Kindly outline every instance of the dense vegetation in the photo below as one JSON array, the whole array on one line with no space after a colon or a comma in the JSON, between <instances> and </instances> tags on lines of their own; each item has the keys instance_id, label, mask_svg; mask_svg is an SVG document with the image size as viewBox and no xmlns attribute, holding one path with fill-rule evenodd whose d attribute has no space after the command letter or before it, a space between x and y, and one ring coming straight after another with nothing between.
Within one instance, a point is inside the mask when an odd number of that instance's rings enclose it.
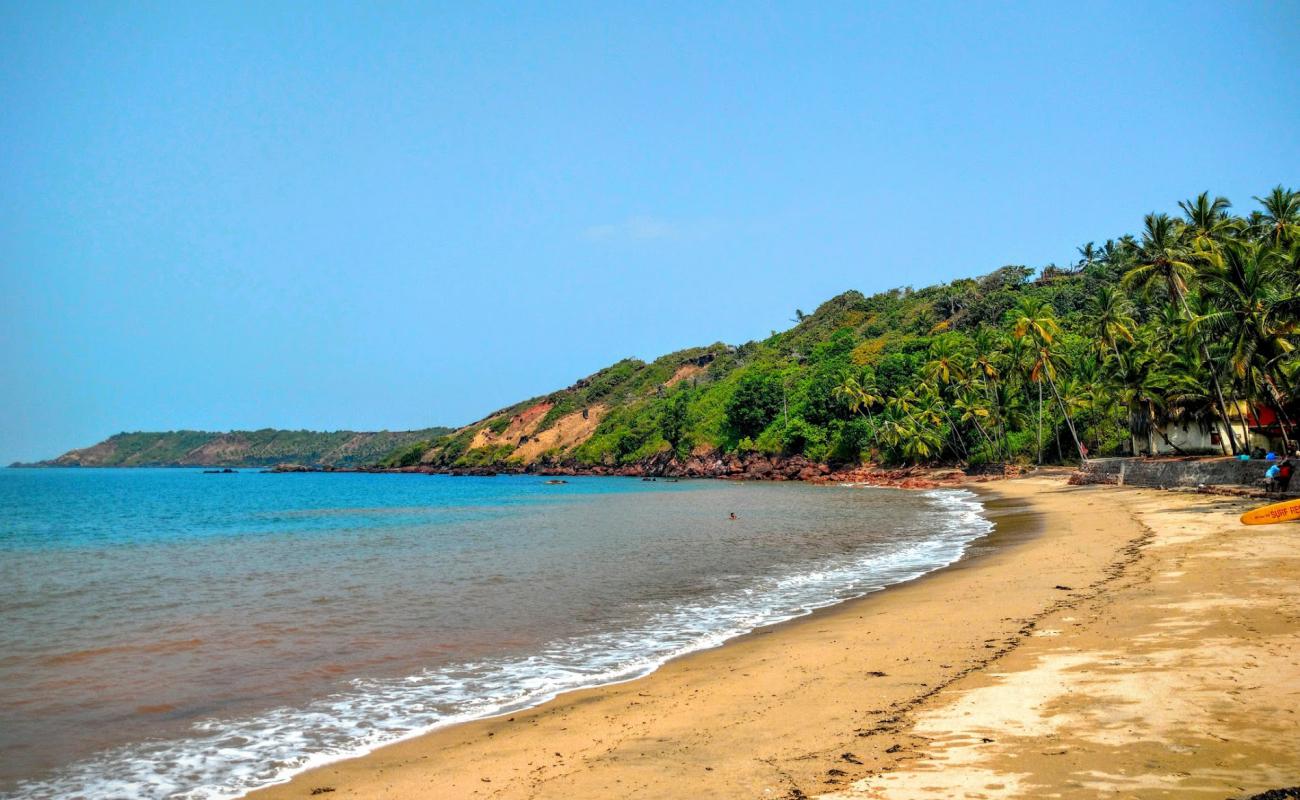
<instances>
[{"instance_id":1,"label":"dense vegetation","mask_svg":"<svg viewBox=\"0 0 1300 800\"><path fill-rule=\"evenodd\" d=\"M1296 351L1300 305L1300 193L1277 187L1246 216L1233 215L1228 200L1204 194L1178 204L1178 214L1149 214L1139 234L1081 246L1077 263L1062 267L1006 266L984 276L921 289L901 288L867 297L850 290L807 315L798 310L794 328L739 347L718 345L675 353L650 363L626 359L567 389L512 406L436 442L422 460L439 466L516 465L526 462L619 465L674 453L709 451L801 454L815 460L848 463L871 460L887 463L1040 461L1153 450L1171 424L1207 427L1217 419L1242 417L1241 400L1277 411L1290 444L1295 436L1286 412L1300 379ZM599 424L582 437L525 459L518 446L530 436L475 447L476 436L503 434L527 408L547 408L542 420L526 430L532 437L578 411L600 411Z\"/></svg>"},{"instance_id":2,"label":"dense vegetation","mask_svg":"<svg viewBox=\"0 0 1300 800\"><path fill-rule=\"evenodd\" d=\"M91 447L72 451L44 464L55 466L172 466L249 467L291 463L315 466L345 467L372 464L390 453L417 445L420 453L426 451L433 441L449 432L447 428L431 428L417 431L391 432L387 431L362 433L350 431L321 432L266 429L224 433L188 431L121 433Z\"/></svg>"}]
</instances>

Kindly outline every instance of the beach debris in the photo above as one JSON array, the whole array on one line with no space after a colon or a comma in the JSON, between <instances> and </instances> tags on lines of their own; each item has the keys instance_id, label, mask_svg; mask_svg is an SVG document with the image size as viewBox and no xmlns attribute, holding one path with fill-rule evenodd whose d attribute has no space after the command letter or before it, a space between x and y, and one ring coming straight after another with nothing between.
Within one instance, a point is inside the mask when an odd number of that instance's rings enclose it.
<instances>
[{"instance_id":1,"label":"beach debris","mask_svg":"<svg viewBox=\"0 0 1300 800\"><path fill-rule=\"evenodd\" d=\"M842 770L835 768L831 768L833 769L828 770L828 775L838 777L846 776L848 773Z\"/></svg>"},{"instance_id":2,"label":"beach debris","mask_svg":"<svg viewBox=\"0 0 1300 800\"><path fill-rule=\"evenodd\" d=\"M886 673L882 671L873 670L865 673L868 677L886 677Z\"/></svg>"},{"instance_id":3,"label":"beach debris","mask_svg":"<svg viewBox=\"0 0 1300 800\"><path fill-rule=\"evenodd\" d=\"M902 746L899 744L895 744L884 750L888 754L892 754L900 752L902 750Z\"/></svg>"},{"instance_id":4,"label":"beach debris","mask_svg":"<svg viewBox=\"0 0 1300 800\"><path fill-rule=\"evenodd\" d=\"M1071 591L1074 589L1070 586L1064 585L1059 585L1059 584L1054 587L1056 590Z\"/></svg>"},{"instance_id":5,"label":"beach debris","mask_svg":"<svg viewBox=\"0 0 1300 800\"><path fill-rule=\"evenodd\" d=\"M1273 789L1250 796L1247 800L1300 800L1300 786L1295 787Z\"/></svg>"},{"instance_id":6,"label":"beach debris","mask_svg":"<svg viewBox=\"0 0 1300 800\"><path fill-rule=\"evenodd\" d=\"M309 793L313 796L334 792L337 790L333 787L329 786L314 787Z\"/></svg>"},{"instance_id":7,"label":"beach debris","mask_svg":"<svg viewBox=\"0 0 1300 800\"><path fill-rule=\"evenodd\" d=\"M853 752L846 752L841 754L840 758L846 762L859 765L863 763Z\"/></svg>"}]
</instances>

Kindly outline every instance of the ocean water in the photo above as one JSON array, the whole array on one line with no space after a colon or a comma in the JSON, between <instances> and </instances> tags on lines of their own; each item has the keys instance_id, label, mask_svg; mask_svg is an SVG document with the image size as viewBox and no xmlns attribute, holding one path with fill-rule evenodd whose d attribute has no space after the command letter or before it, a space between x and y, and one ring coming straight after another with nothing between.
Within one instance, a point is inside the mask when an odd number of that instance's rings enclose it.
<instances>
[{"instance_id":1,"label":"ocean water","mask_svg":"<svg viewBox=\"0 0 1300 800\"><path fill-rule=\"evenodd\" d=\"M317 765L454 722L533 706L566 690L640 676L676 656L709 647L756 628L913 578L952 562L991 528L973 494L780 484L580 478L553 487L536 477L456 478L419 475L204 473L196 470L0 469L0 796L40 798L232 798Z\"/></svg>"}]
</instances>

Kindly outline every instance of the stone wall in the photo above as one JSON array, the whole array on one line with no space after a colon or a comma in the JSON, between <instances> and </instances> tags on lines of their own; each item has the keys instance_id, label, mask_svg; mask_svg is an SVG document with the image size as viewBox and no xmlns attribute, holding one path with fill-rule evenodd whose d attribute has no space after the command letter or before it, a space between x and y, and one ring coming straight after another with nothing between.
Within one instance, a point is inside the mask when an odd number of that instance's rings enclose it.
<instances>
[{"instance_id":1,"label":"stone wall","mask_svg":"<svg viewBox=\"0 0 1300 800\"><path fill-rule=\"evenodd\" d=\"M1076 475L1072 483L1099 483L1157 487L1195 487L1205 485L1232 485L1260 488L1265 470L1272 462L1258 460L1242 461L1226 458L1156 459L1132 458L1091 459Z\"/></svg>"}]
</instances>

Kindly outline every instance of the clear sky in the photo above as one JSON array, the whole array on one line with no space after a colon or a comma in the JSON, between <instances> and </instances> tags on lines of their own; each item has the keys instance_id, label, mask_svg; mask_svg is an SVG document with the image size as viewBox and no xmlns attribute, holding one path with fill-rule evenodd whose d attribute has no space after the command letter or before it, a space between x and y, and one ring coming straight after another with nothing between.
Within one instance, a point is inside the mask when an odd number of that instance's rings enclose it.
<instances>
[{"instance_id":1,"label":"clear sky","mask_svg":"<svg viewBox=\"0 0 1300 800\"><path fill-rule=\"evenodd\" d=\"M55 2L0 0L0 461L49 457L122 430L261 428L391 429L465 423L522 398L555 389L627 355L648 358L690 345L760 338L840 291L926 285L1014 264L1070 263L1079 244L1137 230L1142 214L1208 189L1247 207L1277 182L1300 187L1300 3L630 4Z\"/></svg>"}]
</instances>

